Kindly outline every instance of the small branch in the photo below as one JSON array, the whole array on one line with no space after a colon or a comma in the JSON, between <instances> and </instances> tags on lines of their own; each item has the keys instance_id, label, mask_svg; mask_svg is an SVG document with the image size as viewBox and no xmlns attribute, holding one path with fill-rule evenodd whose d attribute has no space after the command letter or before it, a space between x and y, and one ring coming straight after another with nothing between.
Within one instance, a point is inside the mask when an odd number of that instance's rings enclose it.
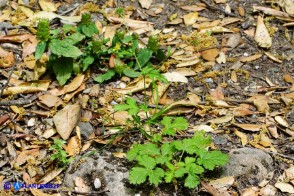
<instances>
[{"instance_id":1,"label":"small branch","mask_svg":"<svg viewBox=\"0 0 294 196\"><path fill-rule=\"evenodd\" d=\"M4 101L0 101L0 106L4 106L17 105L24 105L31 104L35 99L36 101L37 97L38 96L34 95L29 99L18 100Z\"/></svg>"},{"instance_id":2,"label":"small branch","mask_svg":"<svg viewBox=\"0 0 294 196\"><path fill-rule=\"evenodd\" d=\"M7 80L7 81L1 90L0 94L0 98L1 98L4 90L8 85L10 81L12 74L16 66L16 63L14 63L12 67L8 77Z\"/></svg>"},{"instance_id":3,"label":"small branch","mask_svg":"<svg viewBox=\"0 0 294 196\"><path fill-rule=\"evenodd\" d=\"M212 9L217 10L224 13L225 14L232 17L238 17L238 16L232 13L230 13L222 9L215 6L211 5L211 3L210 3L205 0L200 0L200 2L204 3L206 6Z\"/></svg>"}]
</instances>

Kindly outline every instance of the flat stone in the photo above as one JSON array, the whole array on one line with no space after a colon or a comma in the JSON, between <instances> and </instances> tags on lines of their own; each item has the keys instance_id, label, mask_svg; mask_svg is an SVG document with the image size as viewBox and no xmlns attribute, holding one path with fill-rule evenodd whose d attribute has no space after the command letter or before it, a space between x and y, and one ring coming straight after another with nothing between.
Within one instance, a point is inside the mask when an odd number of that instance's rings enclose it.
<instances>
[{"instance_id":1,"label":"flat stone","mask_svg":"<svg viewBox=\"0 0 294 196\"><path fill-rule=\"evenodd\" d=\"M273 170L273 160L270 155L269 155L263 151L258 149L245 148L242 148L238 149L234 149L229 152L230 160L228 164L223 167L224 172L224 176L234 176L238 183L238 179L243 181L242 185L244 183L245 178L250 185L256 185L266 177L269 172Z\"/></svg>"},{"instance_id":2,"label":"flat stone","mask_svg":"<svg viewBox=\"0 0 294 196\"><path fill-rule=\"evenodd\" d=\"M92 123L86 122L79 122L78 125L81 130L81 135L86 138L87 138L89 137L92 132L93 134L94 129L92 125L90 124Z\"/></svg>"}]
</instances>

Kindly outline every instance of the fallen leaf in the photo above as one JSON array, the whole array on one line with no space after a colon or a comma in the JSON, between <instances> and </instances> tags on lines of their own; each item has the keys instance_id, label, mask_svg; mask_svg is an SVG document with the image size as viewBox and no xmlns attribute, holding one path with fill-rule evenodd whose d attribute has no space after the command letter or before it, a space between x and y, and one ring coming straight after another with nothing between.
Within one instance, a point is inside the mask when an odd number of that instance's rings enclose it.
<instances>
[{"instance_id":1,"label":"fallen leaf","mask_svg":"<svg viewBox=\"0 0 294 196\"><path fill-rule=\"evenodd\" d=\"M254 106L255 105L259 112L266 113L270 110L270 108L268 104L268 98L264 95L256 95L246 100L253 101Z\"/></svg>"},{"instance_id":2,"label":"fallen leaf","mask_svg":"<svg viewBox=\"0 0 294 196\"><path fill-rule=\"evenodd\" d=\"M79 88L83 81L85 76L84 74L78 74L69 84L64 87L64 93L66 93L74 91Z\"/></svg>"},{"instance_id":3,"label":"fallen leaf","mask_svg":"<svg viewBox=\"0 0 294 196\"><path fill-rule=\"evenodd\" d=\"M285 119L284 119L280 116L275 116L274 118L277 123L282 126L287 128L288 126L289 128L289 125Z\"/></svg>"},{"instance_id":4,"label":"fallen leaf","mask_svg":"<svg viewBox=\"0 0 294 196\"><path fill-rule=\"evenodd\" d=\"M59 169L55 169L47 173L46 174L46 175L39 180L38 183L42 184L46 184L48 183L57 177L63 170L63 168L57 168Z\"/></svg>"},{"instance_id":5,"label":"fallen leaf","mask_svg":"<svg viewBox=\"0 0 294 196\"><path fill-rule=\"evenodd\" d=\"M223 188L228 188L232 186L235 181L234 177L232 176L228 176L214 180L210 181L209 184L209 185L213 186L213 187L218 189Z\"/></svg>"},{"instance_id":6,"label":"fallen leaf","mask_svg":"<svg viewBox=\"0 0 294 196\"><path fill-rule=\"evenodd\" d=\"M40 6L43 11L52 12L56 12L57 10L57 8L55 4L54 3L47 0L39 0L38 2Z\"/></svg>"},{"instance_id":7,"label":"fallen leaf","mask_svg":"<svg viewBox=\"0 0 294 196\"><path fill-rule=\"evenodd\" d=\"M236 126L248 131L254 131L252 132L260 131L260 130L263 126L264 125L249 124L242 124L237 123L233 124L236 125Z\"/></svg>"},{"instance_id":8,"label":"fallen leaf","mask_svg":"<svg viewBox=\"0 0 294 196\"><path fill-rule=\"evenodd\" d=\"M48 87L49 87L50 81L40 80L41 81L29 82L21 83L19 86L9 87L3 90L3 95L7 95L24 94L38 92L43 91L47 91Z\"/></svg>"},{"instance_id":9,"label":"fallen leaf","mask_svg":"<svg viewBox=\"0 0 294 196\"><path fill-rule=\"evenodd\" d=\"M119 93L126 94L128 94L141 91L144 90L144 86L145 88L149 88L149 87L151 83L151 80L149 78L145 78L145 80L141 77L136 79L135 80L127 85L126 88L122 89L112 89L115 91Z\"/></svg>"},{"instance_id":10,"label":"fallen leaf","mask_svg":"<svg viewBox=\"0 0 294 196\"><path fill-rule=\"evenodd\" d=\"M192 12L190 13L183 16L183 17L185 25L188 26L193 25L196 21L198 17L198 12Z\"/></svg>"},{"instance_id":11,"label":"fallen leaf","mask_svg":"<svg viewBox=\"0 0 294 196\"><path fill-rule=\"evenodd\" d=\"M219 54L218 58L216 58L216 62L219 64L223 64L226 63L226 56L224 52L220 51Z\"/></svg>"},{"instance_id":12,"label":"fallen leaf","mask_svg":"<svg viewBox=\"0 0 294 196\"><path fill-rule=\"evenodd\" d=\"M187 130L187 132L192 133L194 133L198 131L204 131L208 133L211 132L209 133L213 133L214 131L214 130L211 126L203 124L201 125L197 125Z\"/></svg>"},{"instance_id":13,"label":"fallen leaf","mask_svg":"<svg viewBox=\"0 0 294 196\"><path fill-rule=\"evenodd\" d=\"M46 94L42 95L38 97L41 103L42 103L48 107L50 108L53 107L57 107L63 104L63 103L62 99L56 96L49 94Z\"/></svg>"},{"instance_id":14,"label":"fallen leaf","mask_svg":"<svg viewBox=\"0 0 294 196\"><path fill-rule=\"evenodd\" d=\"M169 73L165 73L163 74L169 82L177 82L188 83L188 79L184 76L181 74L177 72L167 72Z\"/></svg>"},{"instance_id":15,"label":"fallen leaf","mask_svg":"<svg viewBox=\"0 0 294 196\"><path fill-rule=\"evenodd\" d=\"M288 83L294 84L294 80L292 76L289 74L287 74L283 76L284 81Z\"/></svg>"},{"instance_id":16,"label":"fallen leaf","mask_svg":"<svg viewBox=\"0 0 294 196\"><path fill-rule=\"evenodd\" d=\"M139 0L139 2L143 9L144 8L149 9L153 1L154 0Z\"/></svg>"},{"instance_id":17,"label":"fallen leaf","mask_svg":"<svg viewBox=\"0 0 294 196\"><path fill-rule=\"evenodd\" d=\"M258 16L257 20L257 24L256 29L255 36L254 38L257 43L260 47L266 48L270 48L272 44L272 39L269 34L263 20L262 16Z\"/></svg>"},{"instance_id":18,"label":"fallen leaf","mask_svg":"<svg viewBox=\"0 0 294 196\"><path fill-rule=\"evenodd\" d=\"M212 49L206 50L201 53L202 58L208 61L215 61L215 60L219 53L218 49L214 48Z\"/></svg>"},{"instance_id":19,"label":"fallen leaf","mask_svg":"<svg viewBox=\"0 0 294 196\"><path fill-rule=\"evenodd\" d=\"M241 132L236 129L234 131L235 135L239 137L241 140L241 141L242 146L244 146L249 143L248 142L247 135L246 134Z\"/></svg>"},{"instance_id":20,"label":"fallen leaf","mask_svg":"<svg viewBox=\"0 0 294 196\"><path fill-rule=\"evenodd\" d=\"M17 157L16 162L18 165L22 165L28 161L26 160L32 159L36 159L39 155L40 152L39 149L32 149L30 150L23 150Z\"/></svg>"},{"instance_id":21,"label":"fallen leaf","mask_svg":"<svg viewBox=\"0 0 294 196\"><path fill-rule=\"evenodd\" d=\"M221 117L212 119L207 122L209 122L215 124L220 124L229 122L234 118L233 114L229 113L225 116Z\"/></svg>"},{"instance_id":22,"label":"fallen leaf","mask_svg":"<svg viewBox=\"0 0 294 196\"><path fill-rule=\"evenodd\" d=\"M279 59L272 54L268 52L265 52L266 57L267 56L274 61L278 63L282 63L282 60Z\"/></svg>"},{"instance_id":23,"label":"fallen leaf","mask_svg":"<svg viewBox=\"0 0 294 196\"><path fill-rule=\"evenodd\" d=\"M5 68L13 66L13 65L15 61L14 60L14 56L12 52L9 52L5 50L0 47L0 67Z\"/></svg>"},{"instance_id":24,"label":"fallen leaf","mask_svg":"<svg viewBox=\"0 0 294 196\"><path fill-rule=\"evenodd\" d=\"M56 129L59 134L62 138L63 140L67 140L77 123L79 119L81 109L80 105L76 104L74 105L68 105L66 106L61 110L56 113L53 118L53 121L56 127Z\"/></svg>"},{"instance_id":25,"label":"fallen leaf","mask_svg":"<svg viewBox=\"0 0 294 196\"><path fill-rule=\"evenodd\" d=\"M191 11L196 12L201 11L205 9L207 9L203 6L194 5L190 5L188 6L183 6L180 8L187 11Z\"/></svg>"}]
</instances>

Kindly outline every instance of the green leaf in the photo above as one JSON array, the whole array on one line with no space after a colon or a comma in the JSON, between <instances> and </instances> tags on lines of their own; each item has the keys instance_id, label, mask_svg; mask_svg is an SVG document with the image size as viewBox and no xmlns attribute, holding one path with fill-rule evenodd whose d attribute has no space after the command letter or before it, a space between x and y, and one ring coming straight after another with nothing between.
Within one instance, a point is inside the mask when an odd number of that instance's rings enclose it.
<instances>
[{"instance_id":1,"label":"green leaf","mask_svg":"<svg viewBox=\"0 0 294 196\"><path fill-rule=\"evenodd\" d=\"M57 55L67 57L76 58L82 55L82 53L78 47L74 46L65 40L52 39L50 43L49 43L49 47L52 52L53 53Z\"/></svg>"},{"instance_id":2,"label":"green leaf","mask_svg":"<svg viewBox=\"0 0 294 196\"><path fill-rule=\"evenodd\" d=\"M197 149L195 146L194 141L191 139L185 139L181 141L176 141L174 142L176 149L186 152L189 154L193 154L196 153Z\"/></svg>"},{"instance_id":3,"label":"green leaf","mask_svg":"<svg viewBox=\"0 0 294 196\"><path fill-rule=\"evenodd\" d=\"M140 184L146 181L147 175L148 177L148 171L149 173L148 169L140 167L133 167L130 172L129 179L132 184Z\"/></svg>"},{"instance_id":4,"label":"green leaf","mask_svg":"<svg viewBox=\"0 0 294 196\"><path fill-rule=\"evenodd\" d=\"M82 33L88 37L92 37L94 34L98 34L99 32L95 24L93 23L91 23L87 25L81 25L81 29Z\"/></svg>"},{"instance_id":5,"label":"green leaf","mask_svg":"<svg viewBox=\"0 0 294 196\"><path fill-rule=\"evenodd\" d=\"M164 117L162 121L161 122L162 125L164 125L164 129L162 131L164 135L169 135L174 136L177 130L185 130L188 126L187 120L181 117L177 117L173 123L171 117Z\"/></svg>"},{"instance_id":6,"label":"green leaf","mask_svg":"<svg viewBox=\"0 0 294 196\"><path fill-rule=\"evenodd\" d=\"M129 98L126 98L126 104L119 104L114 106L114 110L119 111L128 111L128 114L131 115L137 115L139 111L139 108L137 104L135 99L131 98L127 97Z\"/></svg>"},{"instance_id":7,"label":"green leaf","mask_svg":"<svg viewBox=\"0 0 294 196\"><path fill-rule=\"evenodd\" d=\"M113 70L109 70L105 73L100 75L93 79L95 80L95 81L99 83L103 83L105 81L110 80L114 75L115 77L115 71Z\"/></svg>"},{"instance_id":8,"label":"green leaf","mask_svg":"<svg viewBox=\"0 0 294 196\"><path fill-rule=\"evenodd\" d=\"M123 70L123 74L127 76L132 78L139 77L141 74L141 72L138 72L132 69L128 68L127 68Z\"/></svg>"},{"instance_id":9,"label":"green leaf","mask_svg":"<svg viewBox=\"0 0 294 196\"><path fill-rule=\"evenodd\" d=\"M64 40L72 45L75 45L82 41L85 37L86 36L78 32L75 33L71 35L66 37Z\"/></svg>"},{"instance_id":10,"label":"green leaf","mask_svg":"<svg viewBox=\"0 0 294 196\"><path fill-rule=\"evenodd\" d=\"M188 173L195 174L202 174L204 172L204 168L194 163L191 163L187 165L186 168L188 171Z\"/></svg>"},{"instance_id":11,"label":"green leaf","mask_svg":"<svg viewBox=\"0 0 294 196\"><path fill-rule=\"evenodd\" d=\"M53 68L53 70L60 85L64 85L71 76L73 68L73 60L72 58L60 57L62 58L58 58L53 64L52 62Z\"/></svg>"},{"instance_id":12,"label":"green leaf","mask_svg":"<svg viewBox=\"0 0 294 196\"><path fill-rule=\"evenodd\" d=\"M171 159L172 161L172 155L175 151L174 146L168 143L164 143L161 147L161 155L158 157L156 157L156 162L160 164L163 164L169 162Z\"/></svg>"},{"instance_id":13,"label":"green leaf","mask_svg":"<svg viewBox=\"0 0 294 196\"><path fill-rule=\"evenodd\" d=\"M174 172L172 171L166 171L165 174L165 182L169 183L173 181L174 177Z\"/></svg>"},{"instance_id":14,"label":"green leaf","mask_svg":"<svg viewBox=\"0 0 294 196\"><path fill-rule=\"evenodd\" d=\"M158 72L160 71L155 69L151 66L147 66L143 68L142 71L142 75L149 77L152 81L158 80L159 81L166 83L168 83L168 80L165 78L166 77Z\"/></svg>"},{"instance_id":15,"label":"green leaf","mask_svg":"<svg viewBox=\"0 0 294 196\"><path fill-rule=\"evenodd\" d=\"M36 35L38 39L38 40L45 41L45 42L49 40L50 38L50 29L49 20L47 19L41 19L38 24L37 27L37 31Z\"/></svg>"},{"instance_id":16,"label":"green leaf","mask_svg":"<svg viewBox=\"0 0 294 196\"><path fill-rule=\"evenodd\" d=\"M204 168L209 169L207 170L212 170L217 166L222 166L226 164L228 162L229 158L227 154L223 154L223 153L219 151L215 151L209 152L208 151L204 149L200 149L198 152L199 158L197 159L197 163L204 166Z\"/></svg>"},{"instance_id":17,"label":"green leaf","mask_svg":"<svg viewBox=\"0 0 294 196\"><path fill-rule=\"evenodd\" d=\"M46 43L45 41L40 41L42 42L39 42L36 48L35 55L35 60L37 60L41 58L46 49L47 44Z\"/></svg>"},{"instance_id":18,"label":"green leaf","mask_svg":"<svg viewBox=\"0 0 294 196\"><path fill-rule=\"evenodd\" d=\"M141 146L139 154L140 153L142 155L160 155L160 151L156 144L150 143L146 144L145 144Z\"/></svg>"},{"instance_id":19,"label":"green leaf","mask_svg":"<svg viewBox=\"0 0 294 196\"><path fill-rule=\"evenodd\" d=\"M138 54L137 56L136 67L143 68L149 61L152 55L152 51L146 48L142 49L141 49Z\"/></svg>"},{"instance_id":20,"label":"green leaf","mask_svg":"<svg viewBox=\"0 0 294 196\"><path fill-rule=\"evenodd\" d=\"M139 144L135 144L132 149L127 152L126 157L129 161L131 161L135 160L135 159L139 153L139 146L142 146Z\"/></svg>"},{"instance_id":21,"label":"green leaf","mask_svg":"<svg viewBox=\"0 0 294 196\"><path fill-rule=\"evenodd\" d=\"M205 136L205 132L201 131L197 132L196 132L193 137L192 139L194 142L194 143L197 148L205 148L209 146L211 142L210 136Z\"/></svg>"},{"instance_id":22,"label":"green leaf","mask_svg":"<svg viewBox=\"0 0 294 196\"><path fill-rule=\"evenodd\" d=\"M87 70L88 69L89 65L93 64L93 63L95 59L93 56L89 55L87 56L85 56L87 57L83 59L83 72Z\"/></svg>"},{"instance_id":23,"label":"green leaf","mask_svg":"<svg viewBox=\"0 0 294 196\"><path fill-rule=\"evenodd\" d=\"M156 164L155 159L147 155L141 155L137 157L138 163L138 164L143 166L150 170L153 170L151 169L155 168Z\"/></svg>"},{"instance_id":24,"label":"green leaf","mask_svg":"<svg viewBox=\"0 0 294 196\"><path fill-rule=\"evenodd\" d=\"M193 163L197 160L195 158L191 157L186 157L185 160L185 164L187 165L191 163Z\"/></svg>"},{"instance_id":25,"label":"green leaf","mask_svg":"<svg viewBox=\"0 0 294 196\"><path fill-rule=\"evenodd\" d=\"M175 171L174 175L176 176L174 177L180 178L184 176L187 172L186 168L182 167L181 167L176 170Z\"/></svg>"},{"instance_id":26,"label":"green leaf","mask_svg":"<svg viewBox=\"0 0 294 196\"><path fill-rule=\"evenodd\" d=\"M162 182L162 178L164 177L165 173L163 169L157 167L157 168L154 169L156 170L152 170L149 174L149 179L150 183L156 185L156 186L160 183Z\"/></svg>"},{"instance_id":27,"label":"green leaf","mask_svg":"<svg viewBox=\"0 0 294 196\"><path fill-rule=\"evenodd\" d=\"M189 174L185 180L184 186L188 188L192 188L191 189L196 187L200 184L200 180L198 176L197 175Z\"/></svg>"},{"instance_id":28,"label":"green leaf","mask_svg":"<svg viewBox=\"0 0 294 196\"><path fill-rule=\"evenodd\" d=\"M159 41L157 36L153 35L151 37L150 35L148 42L148 46L147 44L148 49L156 53L158 51L159 47Z\"/></svg>"}]
</instances>

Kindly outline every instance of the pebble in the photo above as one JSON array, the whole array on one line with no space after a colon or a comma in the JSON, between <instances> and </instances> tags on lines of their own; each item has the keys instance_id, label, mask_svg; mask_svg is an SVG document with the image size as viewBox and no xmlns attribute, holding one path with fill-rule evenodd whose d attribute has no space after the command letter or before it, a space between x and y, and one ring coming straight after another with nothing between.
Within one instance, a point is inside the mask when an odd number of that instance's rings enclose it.
<instances>
[{"instance_id":1,"label":"pebble","mask_svg":"<svg viewBox=\"0 0 294 196\"><path fill-rule=\"evenodd\" d=\"M209 83L214 83L213 79L212 78L208 78L204 80L206 81L204 82Z\"/></svg>"},{"instance_id":2,"label":"pebble","mask_svg":"<svg viewBox=\"0 0 294 196\"><path fill-rule=\"evenodd\" d=\"M97 190L98 189L101 187L101 182L99 178L95 178L94 182L94 186Z\"/></svg>"}]
</instances>

